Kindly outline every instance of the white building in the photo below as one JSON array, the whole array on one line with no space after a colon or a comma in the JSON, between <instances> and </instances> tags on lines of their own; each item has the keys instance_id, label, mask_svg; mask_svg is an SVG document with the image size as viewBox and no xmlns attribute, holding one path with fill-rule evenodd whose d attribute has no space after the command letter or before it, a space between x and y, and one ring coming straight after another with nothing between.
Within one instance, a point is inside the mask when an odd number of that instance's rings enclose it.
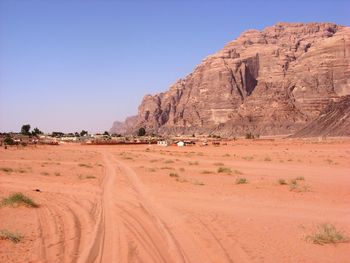
<instances>
[{"instance_id":1,"label":"white building","mask_svg":"<svg viewBox=\"0 0 350 263\"><path fill-rule=\"evenodd\" d=\"M164 147L168 146L168 142L164 140L160 141L157 141L157 145L159 146L163 146Z\"/></svg>"}]
</instances>

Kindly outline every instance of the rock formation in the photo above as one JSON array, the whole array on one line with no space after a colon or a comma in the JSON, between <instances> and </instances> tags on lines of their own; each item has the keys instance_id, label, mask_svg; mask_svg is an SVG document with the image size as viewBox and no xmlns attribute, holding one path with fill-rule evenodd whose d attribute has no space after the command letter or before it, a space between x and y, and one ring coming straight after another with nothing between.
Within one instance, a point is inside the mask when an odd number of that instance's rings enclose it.
<instances>
[{"instance_id":1,"label":"rock formation","mask_svg":"<svg viewBox=\"0 0 350 263\"><path fill-rule=\"evenodd\" d=\"M340 100L336 102L332 102L323 110L319 116L304 128L291 136L293 137L307 137L314 136L312 137L321 136L350 136L350 96L343 96Z\"/></svg>"},{"instance_id":2,"label":"rock formation","mask_svg":"<svg viewBox=\"0 0 350 263\"><path fill-rule=\"evenodd\" d=\"M140 127L145 127L148 133L171 134L214 134L226 136L244 135L249 132L262 135L290 134L299 130L319 116L320 112L330 103L350 94L350 28L330 23L280 23L261 31L251 30L245 32L235 40L229 43L221 50L205 59L186 77L177 81L167 92L153 95L146 95L138 109L138 114L119 128L124 133L133 133Z\"/></svg>"}]
</instances>

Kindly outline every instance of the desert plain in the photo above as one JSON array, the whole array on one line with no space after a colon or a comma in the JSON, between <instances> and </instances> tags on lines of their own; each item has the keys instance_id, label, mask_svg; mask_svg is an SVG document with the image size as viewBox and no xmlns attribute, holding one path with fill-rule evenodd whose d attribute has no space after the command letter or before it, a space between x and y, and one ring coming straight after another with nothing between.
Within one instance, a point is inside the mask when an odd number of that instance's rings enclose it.
<instances>
[{"instance_id":1,"label":"desert plain","mask_svg":"<svg viewBox=\"0 0 350 263\"><path fill-rule=\"evenodd\" d=\"M330 223L345 236L350 236L350 139L337 139L324 141L292 139L270 140L236 140L220 146L162 147L155 145L130 145L96 146L72 145L46 146L0 149L0 200L14 193L22 193L33 200L39 207L1 205L0 210L0 229L19 233L21 240L17 243L4 239L0 239L0 262L206 262L350 262L350 242L316 245L313 238L319 226Z\"/></svg>"}]
</instances>

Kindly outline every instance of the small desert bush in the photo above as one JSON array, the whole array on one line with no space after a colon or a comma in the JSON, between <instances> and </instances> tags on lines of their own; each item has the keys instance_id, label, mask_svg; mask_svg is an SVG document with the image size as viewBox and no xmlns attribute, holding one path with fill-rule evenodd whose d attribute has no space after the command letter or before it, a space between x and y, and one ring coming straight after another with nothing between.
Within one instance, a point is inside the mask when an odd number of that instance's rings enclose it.
<instances>
[{"instance_id":1,"label":"small desert bush","mask_svg":"<svg viewBox=\"0 0 350 263\"><path fill-rule=\"evenodd\" d=\"M22 168L20 168L16 170L16 172L21 173L25 173L28 171Z\"/></svg>"},{"instance_id":2,"label":"small desert bush","mask_svg":"<svg viewBox=\"0 0 350 263\"><path fill-rule=\"evenodd\" d=\"M178 171L184 172L185 170L186 169L182 167L178 169L180 170Z\"/></svg>"},{"instance_id":3,"label":"small desert bush","mask_svg":"<svg viewBox=\"0 0 350 263\"><path fill-rule=\"evenodd\" d=\"M215 166L224 166L224 163L218 162L214 163Z\"/></svg>"},{"instance_id":4,"label":"small desert bush","mask_svg":"<svg viewBox=\"0 0 350 263\"><path fill-rule=\"evenodd\" d=\"M197 161L191 162L191 161L187 163L190 165L198 165L200 163Z\"/></svg>"},{"instance_id":5,"label":"small desert bush","mask_svg":"<svg viewBox=\"0 0 350 263\"><path fill-rule=\"evenodd\" d=\"M270 162L271 160L271 158L269 157L265 157L264 161Z\"/></svg>"},{"instance_id":6,"label":"small desert bush","mask_svg":"<svg viewBox=\"0 0 350 263\"><path fill-rule=\"evenodd\" d=\"M174 177L178 178L180 176L176 173L170 173L169 175L170 177Z\"/></svg>"},{"instance_id":7,"label":"small desert bush","mask_svg":"<svg viewBox=\"0 0 350 263\"><path fill-rule=\"evenodd\" d=\"M174 161L172 160L168 160L164 161L164 163L169 164L170 163L174 163Z\"/></svg>"},{"instance_id":8,"label":"small desert bush","mask_svg":"<svg viewBox=\"0 0 350 263\"><path fill-rule=\"evenodd\" d=\"M8 173L13 172L13 169L8 167L1 167L0 170L1 171Z\"/></svg>"},{"instance_id":9,"label":"small desert bush","mask_svg":"<svg viewBox=\"0 0 350 263\"><path fill-rule=\"evenodd\" d=\"M183 178L178 177L177 176L176 181L182 183L188 182L188 180Z\"/></svg>"},{"instance_id":10,"label":"small desert bush","mask_svg":"<svg viewBox=\"0 0 350 263\"><path fill-rule=\"evenodd\" d=\"M14 242L12 243L16 243L20 242L23 237L19 233L13 232L6 230L1 230L0 233L0 240L8 240Z\"/></svg>"},{"instance_id":11,"label":"small desert bush","mask_svg":"<svg viewBox=\"0 0 350 263\"><path fill-rule=\"evenodd\" d=\"M287 185L287 184L286 180L281 178L281 179L278 180L278 183L281 185Z\"/></svg>"},{"instance_id":12,"label":"small desert bush","mask_svg":"<svg viewBox=\"0 0 350 263\"><path fill-rule=\"evenodd\" d=\"M92 166L88 164L81 163L77 165L81 167L92 168Z\"/></svg>"},{"instance_id":13,"label":"small desert bush","mask_svg":"<svg viewBox=\"0 0 350 263\"><path fill-rule=\"evenodd\" d=\"M230 154L224 154L223 157L230 157Z\"/></svg>"},{"instance_id":14,"label":"small desert bush","mask_svg":"<svg viewBox=\"0 0 350 263\"><path fill-rule=\"evenodd\" d=\"M235 182L237 184L247 184L248 182L246 178L245 178L239 177L241 178L237 178Z\"/></svg>"},{"instance_id":15,"label":"small desert bush","mask_svg":"<svg viewBox=\"0 0 350 263\"><path fill-rule=\"evenodd\" d=\"M227 167L222 166L218 168L217 172L220 173L229 173L227 174L232 173L232 170L231 169Z\"/></svg>"},{"instance_id":16,"label":"small desert bush","mask_svg":"<svg viewBox=\"0 0 350 263\"><path fill-rule=\"evenodd\" d=\"M95 179L96 177L92 175L88 175L84 178L89 179Z\"/></svg>"},{"instance_id":17,"label":"small desert bush","mask_svg":"<svg viewBox=\"0 0 350 263\"><path fill-rule=\"evenodd\" d=\"M149 168L148 171L151 172L156 172L156 169L154 168Z\"/></svg>"},{"instance_id":18,"label":"small desert bush","mask_svg":"<svg viewBox=\"0 0 350 263\"><path fill-rule=\"evenodd\" d=\"M252 156L243 156L242 159L249 161L253 160L255 158Z\"/></svg>"},{"instance_id":19,"label":"small desert bush","mask_svg":"<svg viewBox=\"0 0 350 263\"><path fill-rule=\"evenodd\" d=\"M299 192L305 192L309 191L309 187L305 185L300 185L296 179L292 179L289 184L289 187L290 191Z\"/></svg>"},{"instance_id":20,"label":"small desert bush","mask_svg":"<svg viewBox=\"0 0 350 263\"><path fill-rule=\"evenodd\" d=\"M298 181L303 181L306 179L302 176L298 176L300 177L296 177L295 180L297 181L300 180Z\"/></svg>"},{"instance_id":21,"label":"small desert bush","mask_svg":"<svg viewBox=\"0 0 350 263\"><path fill-rule=\"evenodd\" d=\"M38 207L38 203L37 205L33 200L21 193L14 193L5 198L4 197L1 203L1 204L5 206L13 206L11 207L22 205L29 207L33 207L34 208Z\"/></svg>"},{"instance_id":22,"label":"small desert bush","mask_svg":"<svg viewBox=\"0 0 350 263\"><path fill-rule=\"evenodd\" d=\"M242 175L244 173L240 171L241 170L234 169L233 172L238 175Z\"/></svg>"},{"instance_id":23,"label":"small desert bush","mask_svg":"<svg viewBox=\"0 0 350 263\"><path fill-rule=\"evenodd\" d=\"M349 238L345 236L342 232L336 229L334 225L326 223L318 226L315 232L311 235L307 236L306 240L309 240L315 244L321 244L319 245L329 244L333 244L340 243L349 242Z\"/></svg>"},{"instance_id":24,"label":"small desert bush","mask_svg":"<svg viewBox=\"0 0 350 263\"><path fill-rule=\"evenodd\" d=\"M61 173L59 172L55 172L54 175L57 176L61 176Z\"/></svg>"},{"instance_id":25,"label":"small desert bush","mask_svg":"<svg viewBox=\"0 0 350 263\"><path fill-rule=\"evenodd\" d=\"M207 170L204 170L200 172L203 174L212 174L215 172Z\"/></svg>"},{"instance_id":26,"label":"small desert bush","mask_svg":"<svg viewBox=\"0 0 350 263\"><path fill-rule=\"evenodd\" d=\"M47 172L41 172L41 175L48 176L50 174Z\"/></svg>"},{"instance_id":27,"label":"small desert bush","mask_svg":"<svg viewBox=\"0 0 350 263\"><path fill-rule=\"evenodd\" d=\"M195 185L200 185L201 186L205 185L203 182L196 180L192 183Z\"/></svg>"},{"instance_id":28,"label":"small desert bush","mask_svg":"<svg viewBox=\"0 0 350 263\"><path fill-rule=\"evenodd\" d=\"M168 170L173 170L174 168L166 166L162 167L159 169Z\"/></svg>"}]
</instances>

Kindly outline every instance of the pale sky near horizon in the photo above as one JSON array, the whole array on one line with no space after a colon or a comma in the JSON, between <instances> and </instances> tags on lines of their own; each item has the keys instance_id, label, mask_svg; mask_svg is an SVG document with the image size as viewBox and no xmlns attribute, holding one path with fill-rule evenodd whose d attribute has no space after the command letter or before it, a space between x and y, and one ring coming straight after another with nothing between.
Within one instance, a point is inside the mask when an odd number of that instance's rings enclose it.
<instances>
[{"instance_id":1,"label":"pale sky near horizon","mask_svg":"<svg viewBox=\"0 0 350 263\"><path fill-rule=\"evenodd\" d=\"M46 132L58 131L69 132L80 131L85 128L90 132L102 132L109 129L115 120L122 120L126 117L137 113L137 108L145 94L151 94L167 90L176 80L187 75L207 56L217 51L244 31L250 29L261 29L279 22L332 22L350 26L350 1L335 0L285 1L272 0L268 1L204 1L167 0L97 1L36 1L0 0L0 132L11 131L20 131L21 126L28 123Z\"/></svg>"}]
</instances>

